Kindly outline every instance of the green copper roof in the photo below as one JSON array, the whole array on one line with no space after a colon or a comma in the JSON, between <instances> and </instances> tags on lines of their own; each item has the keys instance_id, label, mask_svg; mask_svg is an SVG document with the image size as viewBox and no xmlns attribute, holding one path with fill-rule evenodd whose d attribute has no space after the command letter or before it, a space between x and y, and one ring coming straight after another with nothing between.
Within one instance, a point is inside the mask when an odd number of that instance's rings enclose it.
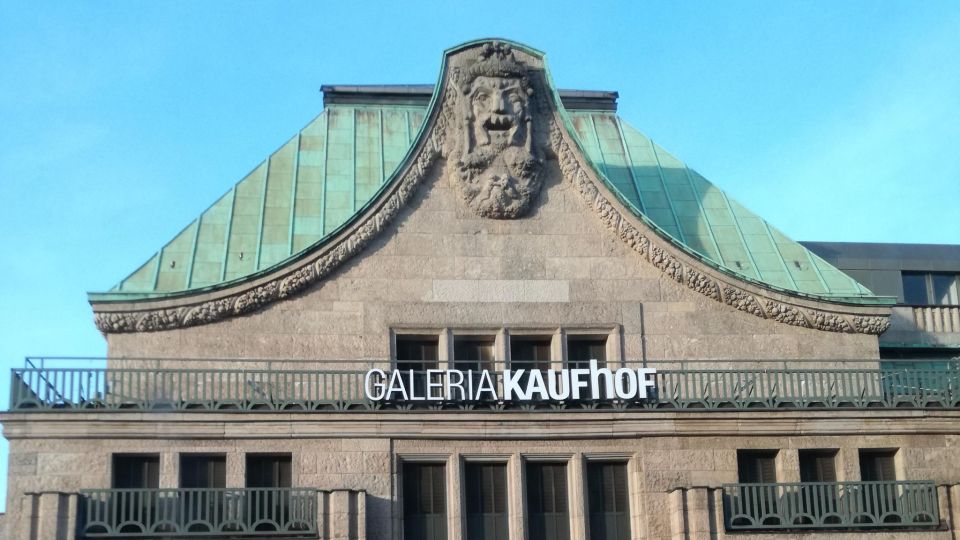
<instances>
[{"instance_id":1,"label":"green copper roof","mask_svg":"<svg viewBox=\"0 0 960 540\"><path fill-rule=\"evenodd\" d=\"M403 158L424 119L424 107L390 106L333 105L327 108L312 122L260 164L143 265L104 296L128 299L197 290L241 279L276 265L312 246L344 223L373 196Z\"/></svg>"},{"instance_id":2,"label":"green copper roof","mask_svg":"<svg viewBox=\"0 0 960 540\"><path fill-rule=\"evenodd\" d=\"M853 279L814 254L735 201L699 174L612 113L600 112L570 112L569 116L589 159L594 163L624 203L675 241L714 265L750 280L798 293L849 301L874 297L870 291Z\"/></svg>"},{"instance_id":3,"label":"green copper roof","mask_svg":"<svg viewBox=\"0 0 960 540\"><path fill-rule=\"evenodd\" d=\"M294 258L329 235L369 202L403 159L424 120L426 106L387 104L352 105L332 103L310 124L271 155L137 270L106 293L91 293L91 300L130 300L163 297L212 288L251 277ZM850 302L885 303L860 284L787 237L609 111L566 112L587 155L624 204L682 248L723 271L790 292Z\"/></svg>"}]
</instances>

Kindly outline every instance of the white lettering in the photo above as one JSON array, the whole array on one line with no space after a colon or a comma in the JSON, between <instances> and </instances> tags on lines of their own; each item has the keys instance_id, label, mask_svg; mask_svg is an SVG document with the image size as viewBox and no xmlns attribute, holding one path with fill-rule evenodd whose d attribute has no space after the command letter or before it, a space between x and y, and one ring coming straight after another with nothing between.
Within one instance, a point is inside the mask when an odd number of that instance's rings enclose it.
<instances>
[{"instance_id":1,"label":"white lettering","mask_svg":"<svg viewBox=\"0 0 960 540\"><path fill-rule=\"evenodd\" d=\"M573 399L581 399L580 390L582 388L587 388L589 385L589 381L585 381L580 378L583 375L590 376L590 369L575 368L575 369L570 370L570 383Z\"/></svg>"},{"instance_id":2,"label":"white lettering","mask_svg":"<svg viewBox=\"0 0 960 540\"><path fill-rule=\"evenodd\" d=\"M386 391L384 382L386 378L386 375L384 371L379 369L372 369L365 375L364 387L366 398L373 401L379 401L384 399ZM377 375L377 381L371 383L371 379L373 375ZM377 391L376 395L371 393L371 387Z\"/></svg>"},{"instance_id":3,"label":"white lettering","mask_svg":"<svg viewBox=\"0 0 960 540\"><path fill-rule=\"evenodd\" d=\"M462 400L466 400L467 396L463 386L464 376L462 371L458 370L449 370L447 373L446 384L447 382L446 396L448 400L452 400L457 399ZM455 388L460 392L460 398L454 398L452 390ZM458 376L456 382L453 381L454 375Z\"/></svg>"},{"instance_id":4,"label":"white lettering","mask_svg":"<svg viewBox=\"0 0 960 540\"><path fill-rule=\"evenodd\" d=\"M548 389L551 400L565 400L569 398L570 394L570 389L569 374L567 368L560 371L552 370L547 371L548 377ZM558 388L562 382L562 390Z\"/></svg>"},{"instance_id":5,"label":"white lettering","mask_svg":"<svg viewBox=\"0 0 960 540\"><path fill-rule=\"evenodd\" d=\"M638 399L645 399L648 397L647 388L655 388L656 382L653 377L656 372L656 368L639 368L637 371L637 375L639 382L639 386Z\"/></svg>"},{"instance_id":6,"label":"white lettering","mask_svg":"<svg viewBox=\"0 0 960 540\"><path fill-rule=\"evenodd\" d=\"M591 392L592 399L611 398L614 394L614 385L613 374L610 369L604 368L598 368L598 364L597 360L590 360L590 370ZM604 377L604 383L605 391L601 397L599 380L601 375Z\"/></svg>"},{"instance_id":7,"label":"white lettering","mask_svg":"<svg viewBox=\"0 0 960 540\"><path fill-rule=\"evenodd\" d=\"M635 399L638 387L637 375L631 368L621 368L616 371L616 383L615 388L617 397L621 399L628 400Z\"/></svg>"},{"instance_id":8,"label":"white lettering","mask_svg":"<svg viewBox=\"0 0 960 540\"><path fill-rule=\"evenodd\" d=\"M488 392L492 400L497 400L497 394L488 370L481 371L479 386L477 390L476 400L482 399L482 395L484 392Z\"/></svg>"},{"instance_id":9,"label":"white lettering","mask_svg":"<svg viewBox=\"0 0 960 540\"><path fill-rule=\"evenodd\" d=\"M520 381L525 371L524 369L513 371L508 369L504 371L503 381L504 387L504 401L510 401L515 399L520 400L524 400L529 399L520 386ZM514 398L514 394L516 394L517 398Z\"/></svg>"},{"instance_id":10,"label":"white lettering","mask_svg":"<svg viewBox=\"0 0 960 540\"><path fill-rule=\"evenodd\" d=\"M548 400L549 396L542 372L543 371L537 369L535 370L530 370L530 376L527 382L526 397L528 400L534 398L533 394L535 393L539 394L541 400Z\"/></svg>"},{"instance_id":11,"label":"white lettering","mask_svg":"<svg viewBox=\"0 0 960 540\"><path fill-rule=\"evenodd\" d=\"M426 388L427 386L426 397L427 400L443 400L443 395L439 392L434 392L434 389L442 391L443 383L441 376L444 372L442 370L434 369L427 369L427 375Z\"/></svg>"},{"instance_id":12,"label":"white lettering","mask_svg":"<svg viewBox=\"0 0 960 540\"><path fill-rule=\"evenodd\" d=\"M401 392L403 401L409 399L407 392L404 386L400 370L394 370L391 375L390 384L387 393L387 399L392 400L396 399L391 395L395 392Z\"/></svg>"}]
</instances>

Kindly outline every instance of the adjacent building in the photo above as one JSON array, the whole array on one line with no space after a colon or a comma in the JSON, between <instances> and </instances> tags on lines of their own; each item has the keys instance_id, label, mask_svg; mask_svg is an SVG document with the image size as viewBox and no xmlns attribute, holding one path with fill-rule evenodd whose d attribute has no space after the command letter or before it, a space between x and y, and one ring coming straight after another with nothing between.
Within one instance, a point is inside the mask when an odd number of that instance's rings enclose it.
<instances>
[{"instance_id":1,"label":"adjacent building","mask_svg":"<svg viewBox=\"0 0 960 540\"><path fill-rule=\"evenodd\" d=\"M7 537L34 540L88 538L552 539L869 538L960 539L960 374L956 366L956 266L941 266L940 248L920 248L919 266L896 266L896 246L874 253L795 242L617 116L617 93L555 90L540 51L503 40L480 40L446 50L436 86L324 87L324 110L111 291L90 294L96 324L109 343L105 368L63 367L37 360L13 371L10 410L1 415L10 449ZM943 296L943 272L953 272L953 296Z\"/></svg>"}]
</instances>

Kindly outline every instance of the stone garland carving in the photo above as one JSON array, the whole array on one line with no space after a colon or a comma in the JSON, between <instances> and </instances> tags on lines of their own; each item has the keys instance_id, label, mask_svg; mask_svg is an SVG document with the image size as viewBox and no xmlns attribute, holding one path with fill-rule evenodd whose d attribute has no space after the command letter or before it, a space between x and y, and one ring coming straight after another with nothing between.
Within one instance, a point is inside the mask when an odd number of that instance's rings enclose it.
<instances>
[{"instance_id":1,"label":"stone garland carving","mask_svg":"<svg viewBox=\"0 0 960 540\"><path fill-rule=\"evenodd\" d=\"M405 172L400 184L378 210L333 249L324 253L308 264L289 274L241 293L191 306L128 312L95 312L95 324L104 333L144 332L159 331L205 324L255 311L272 302L295 295L326 276L348 259L359 252L393 221L412 196L442 152L449 125L454 117L449 96L453 90L448 86L440 112L425 144L413 163Z\"/></svg>"},{"instance_id":2,"label":"stone garland carving","mask_svg":"<svg viewBox=\"0 0 960 540\"><path fill-rule=\"evenodd\" d=\"M570 181L586 202L596 211L602 222L620 238L626 245L660 270L668 277L707 297L756 316L795 326L834 332L874 334L882 334L889 326L889 318L881 316L848 316L811 309L804 309L774 300L759 297L745 290L717 280L678 260L635 227L601 194L582 166L575 152L565 139L557 122L550 125L550 143L557 157L564 178Z\"/></svg>"}]
</instances>

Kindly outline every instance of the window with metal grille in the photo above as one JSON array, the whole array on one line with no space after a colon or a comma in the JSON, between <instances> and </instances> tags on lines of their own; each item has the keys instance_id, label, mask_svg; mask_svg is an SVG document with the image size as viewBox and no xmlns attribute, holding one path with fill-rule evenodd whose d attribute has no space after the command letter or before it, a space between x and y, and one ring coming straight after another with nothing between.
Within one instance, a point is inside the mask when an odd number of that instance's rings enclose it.
<instances>
[{"instance_id":1,"label":"window with metal grille","mask_svg":"<svg viewBox=\"0 0 960 540\"><path fill-rule=\"evenodd\" d=\"M866 481L896 481L896 477L895 458L897 451L888 449L877 450L871 449L860 449L859 454L861 480Z\"/></svg>"},{"instance_id":2,"label":"window with metal grille","mask_svg":"<svg viewBox=\"0 0 960 540\"><path fill-rule=\"evenodd\" d=\"M439 340L437 336L425 335L397 335L396 340L396 369L404 371L414 370L413 389L406 389L417 396L425 396L427 388L426 369L438 369L438 346ZM434 388L435 393L442 390Z\"/></svg>"},{"instance_id":3,"label":"window with metal grille","mask_svg":"<svg viewBox=\"0 0 960 540\"><path fill-rule=\"evenodd\" d=\"M226 474L226 457L222 454L182 454L180 462L180 488L224 488L226 484L225 480Z\"/></svg>"},{"instance_id":4,"label":"window with metal grille","mask_svg":"<svg viewBox=\"0 0 960 540\"><path fill-rule=\"evenodd\" d=\"M799 450L800 482L837 482L835 464L837 452L836 450Z\"/></svg>"},{"instance_id":5,"label":"window with metal grille","mask_svg":"<svg viewBox=\"0 0 960 540\"><path fill-rule=\"evenodd\" d=\"M445 482L445 466L441 464L415 463L403 463L402 472L403 498L402 502L404 522L403 526L404 540L441 540L447 537L446 495Z\"/></svg>"},{"instance_id":6,"label":"window with metal grille","mask_svg":"<svg viewBox=\"0 0 960 540\"><path fill-rule=\"evenodd\" d=\"M775 463L777 454L777 450L738 450L737 454L738 462L738 474L740 483L776 483L776 467Z\"/></svg>"},{"instance_id":7,"label":"window with metal grille","mask_svg":"<svg viewBox=\"0 0 960 540\"><path fill-rule=\"evenodd\" d=\"M456 336L454 340L454 364L456 369L466 372L473 372L472 381L473 392L475 397L480 386L481 380L479 371L494 369L494 338L490 337L486 338L476 336L464 337Z\"/></svg>"},{"instance_id":8,"label":"window with metal grille","mask_svg":"<svg viewBox=\"0 0 960 540\"><path fill-rule=\"evenodd\" d=\"M290 454L251 454L246 456L246 486L250 488L291 488L292 459Z\"/></svg>"},{"instance_id":9,"label":"window with metal grille","mask_svg":"<svg viewBox=\"0 0 960 540\"><path fill-rule=\"evenodd\" d=\"M589 462L587 467L589 506L589 540L627 540L631 539L627 466L626 462Z\"/></svg>"},{"instance_id":10,"label":"window with metal grille","mask_svg":"<svg viewBox=\"0 0 960 540\"><path fill-rule=\"evenodd\" d=\"M467 540L508 540L508 523L506 473L506 465L497 463L466 463L465 468L465 485Z\"/></svg>"},{"instance_id":11,"label":"window with metal grille","mask_svg":"<svg viewBox=\"0 0 960 540\"><path fill-rule=\"evenodd\" d=\"M528 463L526 467L526 489L528 517L528 540L569 540L569 519L566 464L560 463Z\"/></svg>"},{"instance_id":12,"label":"window with metal grille","mask_svg":"<svg viewBox=\"0 0 960 540\"><path fill-rule=\"evenodd\" d=\"M593 336L568 336L567 341L567 366L572 369L575 368L589 368L589 360L597 360L599 366L603 367L606 363L606 338Z\"/></svg>"},{"instance_id":13,"label":"window with metal grille","mask_svg":"<svg viewBox=\"0 0 960 540\"><path fill-rule=\"evenodd\" d=\"M510 356L512 369L538 369L545 370L550 369L551 355L551 338L547 337L519 336L511 336L510 341Z\"/></svg>"},{"instance_id":14,"label":"window with metal grille","mask_svg":"<svg viewBox=\"0 0 960 540\"><path fill-rule=\"evenodd\" d=\"M114 455L112 465L112 486L116 489L157 489L159 485L159 455L153 454L145 455L140 454L136 455Z\"/></svg>"}]
</instances>

